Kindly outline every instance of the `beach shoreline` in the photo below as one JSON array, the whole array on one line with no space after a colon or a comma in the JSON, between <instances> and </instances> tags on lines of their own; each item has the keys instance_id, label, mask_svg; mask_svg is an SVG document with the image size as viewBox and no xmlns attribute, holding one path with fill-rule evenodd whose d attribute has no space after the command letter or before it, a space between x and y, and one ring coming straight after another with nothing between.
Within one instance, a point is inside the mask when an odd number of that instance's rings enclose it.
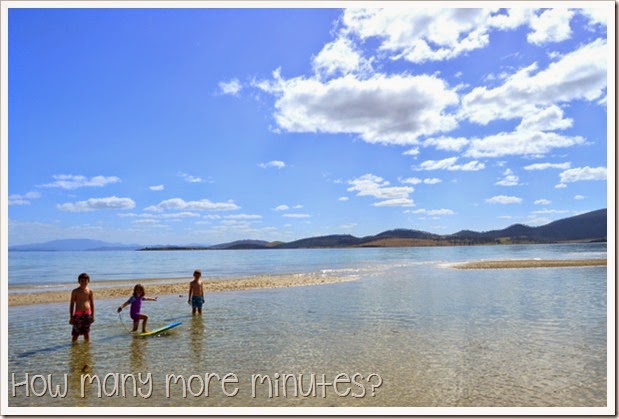
<instances>
[{"instance_id":1,"label":"beach shoreline","mask_svg":"<svg viewBox=\"0 0 619 419\"><path fill-rule=\"evenodd\" d=\"M244 277L226 278L203 278L205 293L259 289L284 288L300 286L320 285L351 281L358 279L358 275L327 275L316 273L293 274L270 275L264 274ZM134 285L140 283L144 285L148 296L175 295L187 295L191 278L151 278L149 279L121 280L117 281L103 281L98 284L95 279L91 283L89 287L93 290L95 299L117 299L127 298L131 295ZM8 306L15 306L62 302L69 301L72 289L48 291L37 290L30 292L17 292L8 294Z\"/></svg>"},{"instance_id":2,"label":"beach shoreline","mask_svg":"<svg viewBox=\"0 0 619 419\"><path fill-rule=\"evenodd\" d=\"M450 266L456 269L511 269L534 268L578 267L603 266L607 266L607 259L521 259L519 260L492 260L476 261L452 264Z\"/></svg>"},{"instance_id":3,"label":"beach shoreline","mask_svg":"<svg viewBox=\"0 0 619 419\"><path fill-rule=\"evenodd\" d=\"M205 293L259 289L286 288L291 287L330 284L360 279L358 275L327 275L320 273L292 273L288 274L263 274L243 277L225 278L204 278L204 289ZM135 284L142 283L146 288L148 296L171 295L187 295L190 278L143 278L112 281L108 280L97 282L96 278L90 285L97 299L121 299L129 296ZM536 268L578 267L607 266L607 259L567 259L563 260L545 259L523 259L521 260L491 260L473 261L448 264L450 268L467 270L482 269L513 269ZM62 302L69 301L72 285L70 289L47 291L38 289L25 292L24 287L17 286L12 288L14 292L9 289L8 300L8 306L16 306Z\"/></svg>"}]
</instances>

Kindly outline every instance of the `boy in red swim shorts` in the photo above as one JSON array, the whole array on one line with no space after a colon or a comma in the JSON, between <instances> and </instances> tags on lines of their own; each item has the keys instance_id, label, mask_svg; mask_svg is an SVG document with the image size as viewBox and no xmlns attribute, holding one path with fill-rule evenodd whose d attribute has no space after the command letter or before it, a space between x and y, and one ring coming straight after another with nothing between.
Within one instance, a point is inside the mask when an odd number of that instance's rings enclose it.
<instances>
[{"instance_id":1,"label":"boy in red swim shorts","mask_svg":"<svg viewBox=\"0 0 619 419\"><path fill-rule=\"evenodd\" d=\"M91 279L87 273L83 273L78 276L79 287L74 289L71 294L70 305L70 318L69 323L73 326L72 331L72 341L76 342L80 334L83 335L85 341L89 341L90 326L94 321L94 296L92 290L87 287Z\"/></svg>"}]
</instances>

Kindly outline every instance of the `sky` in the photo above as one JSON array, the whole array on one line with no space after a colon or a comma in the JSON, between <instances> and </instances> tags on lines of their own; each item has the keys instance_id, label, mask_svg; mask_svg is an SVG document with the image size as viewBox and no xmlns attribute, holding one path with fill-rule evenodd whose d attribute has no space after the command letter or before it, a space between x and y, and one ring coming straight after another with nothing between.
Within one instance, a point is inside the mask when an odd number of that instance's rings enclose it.
<instances>
[{"instance_id":1,"label":"sky","mask_svg":"<svg viewBox=\"0 0 619 419\"><path fill-rule=\"evenodd\" d=\"M323 3L323 8L300 7L299 3L211 8L205 3L191 2L192 8L140 8L144 3L126 3L110 9L85 8L83 3L46 3L39 7L21 8L4 1L8 16L8 61L2 71L8 71L8 107L2 110L9 132L2 140L8 153L8 188L2 208L8 208L8 245L72 238L86 238L131 244L215 244L244 239L283 241L332 234L372 235L398 227L448 235L464 229L487 231L519 223L535 226L608 206L608 177L614 177L614 161L608 161L609 125L607 108L614 100L614 42L606 33L614 28L614 2L554 2L539 10L534 3L485 1L466 8L434 2L360 3Z\"/></svg>"}]
</instances>

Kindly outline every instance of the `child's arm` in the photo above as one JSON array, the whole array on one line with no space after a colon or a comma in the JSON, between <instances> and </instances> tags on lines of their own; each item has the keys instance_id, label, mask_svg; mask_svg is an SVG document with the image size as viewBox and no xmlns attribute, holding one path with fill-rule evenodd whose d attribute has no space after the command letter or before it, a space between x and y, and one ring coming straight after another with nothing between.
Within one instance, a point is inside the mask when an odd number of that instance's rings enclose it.
<instances>
[{"instance_id":1,"label":"child's arm","mask_svg":"<svg viewBox=\"0 0 619 419\"><path fill-rule=\"evenodd\" d=\"M188 304L191 304L191 302L193 291L193 285L191 282L189 286L188 299Z\"/></svg>"},{"instance_id":2,"label":"child's arm","mask_svg":"<svg viewBox=\"0 0 619 419\"><path fill-rule=\"evenodd\" d=\"M128 300L120 306L119 307L117 310L118 313L120 313L124 307L125 307L130 304L131 299Z\"/></svg>"},{"instance_id":3,"label":"child's arm","mask_svg":"<svg viewBox=\"0 0 619 419\"><path fill-rule=\"evenodd\" d=\"M94 296L94 295L92 290L91 290L89 295L89 299L91 310L92 322L94 322L95 316Z\"/></svg>"},{"instance_id":4,"label":"child's arm","mask_svg":"<svg viewBox=\"0 0 619 419\"><path fill-rule=\"evenodd\" d=\"M75 301L75 291L72 291L70 301L70 317L69 324L73 324L73 319L76 302Z\"/></svg>"},{"instance_id":5,"label":"child's arm","mask_svg":"<svg viewBox=\"0 0 619 419\"><path fill-rule=\"evenodd\" d=\"M157 298L159 297L144 297L143 300L148 301L157 301Z\"/></svg>"}]
</instances>

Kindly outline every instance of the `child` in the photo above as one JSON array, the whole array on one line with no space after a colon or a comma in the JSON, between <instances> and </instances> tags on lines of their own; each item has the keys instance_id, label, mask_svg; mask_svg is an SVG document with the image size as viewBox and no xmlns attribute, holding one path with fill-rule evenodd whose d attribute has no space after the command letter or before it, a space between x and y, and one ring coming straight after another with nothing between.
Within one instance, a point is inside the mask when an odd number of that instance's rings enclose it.
<instances>
[{"instance_id":1,"label":"child","mask_svg":"<svg viewBox=\"0 0 619 419\"><path fill-rule=\"evenodd\" d=\"M157 297L152 298L148 297L145 297L145 290L143 285L137 284L134 288L132 297L131 297L117 309L119 314L125 306L131 304L130 311L130 316L133 321L133 332L137 331L140 320L143 320L142 327L142 333L147 333L146 327L148 318L146 314L141 313L141 307L142 301L157 301Z\"/></svg>"},{"instance_id":2,"label":"child","mask_svg":"<svg viewBox=\"0 0 619 419\"><path fill-rule=\"evenodd\" d=\"M198 269L196 269L193 274L194 278L189 285L188 304L192 304L192 315L195 315L197 310L200 316L202 313L202 307L204 300L203 283L201 279L201 271Z\"/></svg>"},{"instance_id":3,"label":"child","mask_svg":"<svg viewBox=\"0 0 619 419\"><path fill-rule=\"evenodd\" d=\"M91 324L94 322L94 294L88 287L90 280L88 273L81 273L78 277L79 287L74 289L71 294L70 303L70 318L69 322L72 326L72 341L76 342L79 336L83 334L85 342L89 342L89 333Z\"/></svg>"}]
</instances>

